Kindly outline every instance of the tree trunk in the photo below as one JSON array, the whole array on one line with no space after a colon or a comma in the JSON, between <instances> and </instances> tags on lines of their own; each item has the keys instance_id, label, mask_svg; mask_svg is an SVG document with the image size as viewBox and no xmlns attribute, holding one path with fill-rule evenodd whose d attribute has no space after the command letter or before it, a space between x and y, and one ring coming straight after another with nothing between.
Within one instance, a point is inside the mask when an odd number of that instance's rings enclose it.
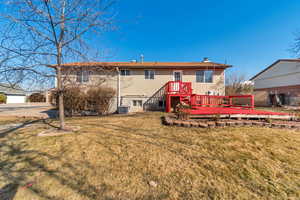
<instances>
[{"instance_id":1,"label":"tree trunk","mask_svg":"<svg viewBox=\"0 0 300 200\"><path fill-rule=\"evenodd\" d=\"M58 68L57 73L58 81L59 99L59 110L60 128L62 130L66 129L65 128L64 104L63 97L64 93L63 88L64 87L62 79L62 73L61 69L62 59L62 45L64 37L65 26L64 22L65 18L65 7L66 3L65 0L62 0L61 2L62 6L61 15L61 19L63 23L61 23L60 28L60 34L59 41L57 44L57 66Z\"/></svg>"},{"instance_id":2,"label":"tree trunk","mask_svg":"<svg viewBox=\"0 0 300 200\"><path fill-rule=\"evenodd\" d=\"M61 66L57 66L57 86L59 98L59 102L57 103L59 103L58 108L59 106L59 114L60 128L61 130L65 129L65 121L64 110L63 93L62 79Z\"/></svg>"}]
</instances>

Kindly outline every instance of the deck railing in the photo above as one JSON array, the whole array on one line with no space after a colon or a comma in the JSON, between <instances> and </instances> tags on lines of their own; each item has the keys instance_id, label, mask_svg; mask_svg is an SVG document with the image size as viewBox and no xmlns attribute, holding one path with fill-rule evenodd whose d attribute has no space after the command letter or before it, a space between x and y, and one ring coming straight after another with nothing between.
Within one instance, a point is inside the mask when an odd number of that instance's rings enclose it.
<instances>
[{"instance_id":1,"label":"deck railing","mask_svg":"<svg viewBox=\"0 0 300 200\"><path fill-rule=\"evenodd\" d=\"M169 94L192 94L192 87L191 82L174 81L169 81L168 83L167 81L166 88L166 93Z\"/></svg>"},{"instance_id":2,"label":"deck railing","mask_svg":"<svg viewBox=\"0 0 300 200\"><path fill-rule=\"evenodd\" d=\"M254 96L252 95L243 95L229 96L225 96L205 95L199 95L195 94L191 96L191 105L193 108L202 107L233 107L250 109L254 109ZM251 100L246 103L237 103L242 101L240 100L242 99L246 99Z\"/></svg>"}]
</instances>

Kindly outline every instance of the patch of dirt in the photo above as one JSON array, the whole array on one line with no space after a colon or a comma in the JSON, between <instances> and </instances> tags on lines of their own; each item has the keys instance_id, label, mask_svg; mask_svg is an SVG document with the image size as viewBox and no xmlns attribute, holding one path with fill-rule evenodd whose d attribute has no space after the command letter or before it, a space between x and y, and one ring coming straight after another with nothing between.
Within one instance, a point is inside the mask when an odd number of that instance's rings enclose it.
<instances>
[{"instance_id":1,"label":"patch of dirt","mask_svg":"<svg viewBox=\"0 0 300 200\"><path fill-rule=\"evenodd\" d=\"M81 129L80 128L79 126L71 126L73 127L69 126L71 127L66 127L66 129L65 130L61 130L56 128L52 128L41 132L36 135L39 136L44 137L47 136L57 136L69 134L72 134L77 131Z\"/></svg>"}]
</instances>

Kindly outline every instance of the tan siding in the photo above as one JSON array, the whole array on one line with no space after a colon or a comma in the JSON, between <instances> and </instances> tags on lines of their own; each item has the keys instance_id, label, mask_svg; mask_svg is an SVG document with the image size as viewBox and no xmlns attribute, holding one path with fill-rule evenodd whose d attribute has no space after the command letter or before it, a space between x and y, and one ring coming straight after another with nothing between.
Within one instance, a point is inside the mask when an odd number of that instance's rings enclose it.
<instances>
[{"instance_id":1,"label":"tan siding","mask_svg":"<svg viewBox=\"0 0 300 200\"><path fill-rule=\"evenodd\" d=\"M143 100L143 103L157 91L162 87L169 81L173 81L173 70L167 69L155 69L155 79L145 79L144 74L144 69L131 69L130 72L131 72L130 76L121 76L121 93L122 101L123 105L131 106L131 111L136 111L141 110L141 108L133 107L132 102L134 100ZM225 94L224 77L224 70L218 70L214 71L213 79L213 83L196 83L196 69L184 69L183 72L183 81L188 82L192 82L193 93L202 94L207 94L208 91L212 91L218 94L223 95ZM103 81L104 78L106 81L100 85L111 87L117 91L117 72L111 73L109 75L106 73L92 72L90 76L90 81L87 83L79 84L82 86L88 86L97 85ZM69 81L68 83L74 85L80 83L76 83L76 73L73 73L67 77ZM114 109L116 109L116 101L114 104Z\"/></svg>"},{"instance_id":2,"label":"tan siding","mask_svg":"<svg viewBox=\"0 0 300 200\"><path fill-rule=\"evenodd\" d=\"M300 68L300 64L297 62L279 62L279 63L275 65L271 68L264 72L254 79L254 86L256 89L265 88L279 87L282 86L297 85L299 84Z\"/></svg>"},{"instance_id":3,"label":"tan siding","mask_svg":"<svg viewBox=\"0 0 300 200\"><path fill-rule=\"evenodd\" d=\"M131 76L122 76L121 81L122 95L142 95L150 97L152 95L165 84L169 81L173 81L173 70L155 70L155 80L145 79L144 76L144 70L131 70ZM224 84L224 75L223 71L219 70L214 72L213 83L196 83L196 70L183 70L183 81L188 82L192 82L193 92L199 94L205 94L209 91L214 91L222 95L225 89Z\"/></svg>"}]
</instances>

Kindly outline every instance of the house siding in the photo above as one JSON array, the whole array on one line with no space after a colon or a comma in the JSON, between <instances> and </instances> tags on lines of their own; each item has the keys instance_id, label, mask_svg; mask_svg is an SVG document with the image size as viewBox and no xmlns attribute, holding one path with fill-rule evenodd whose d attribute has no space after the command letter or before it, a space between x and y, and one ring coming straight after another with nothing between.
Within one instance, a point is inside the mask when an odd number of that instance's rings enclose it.
<instances>
[{"instance_id":1,"label":"house siding","mask_svg":"<svg viewBox=\"0 0 300 200\"><path fill-rule=\"evenodd\" d=\"M300 101L300 88L299 84L300 70L300 62L295 62L281 61L276 64L253 79L254 85L255 104L259 106L267 106L271 105L270 94L283 94L284 98L285 104L290 105L299 105Z\"/></svg>"},{"instance_id":2,"label":"house siding","mask_svg":"<svg viewBox=\"0 0 300 200\"><path fill-rule=\"evenodd\" d=\"M173 71L178 69L148 69L155 71L155 75L154 79L145 79L144 70L146 69L130 69L130 76L120 76L121 94L121 104L126 106L130 106L130 112L142 111L143 107L133 105L133 100L137 101L142 100L143 104L156 92L161 88L169 81L173 81ZM214 70L213 79L213 83L200 83L196 82L196 71L204 69L183 69L182 81L187 82L192 82L193 93L202 94L207 94L208 91L212 91L216 94L223 95L225 94L224 76L224 70ZM84 87L88 87L94 85L100 84L104 86L111 87L117 91L118 80L118 76L117 72L112 72L108 75L102 72L90 71L90 78L89 82L80 84L80 86ZM68 74L68 79L69 83L76 83L76 72L72 72ZM113 105L111 109L112 112L116 111L117 107L117 96L114 100ZM105 82L102 83L100 82L105 79Z\"/></svg>"}]
</instances>

